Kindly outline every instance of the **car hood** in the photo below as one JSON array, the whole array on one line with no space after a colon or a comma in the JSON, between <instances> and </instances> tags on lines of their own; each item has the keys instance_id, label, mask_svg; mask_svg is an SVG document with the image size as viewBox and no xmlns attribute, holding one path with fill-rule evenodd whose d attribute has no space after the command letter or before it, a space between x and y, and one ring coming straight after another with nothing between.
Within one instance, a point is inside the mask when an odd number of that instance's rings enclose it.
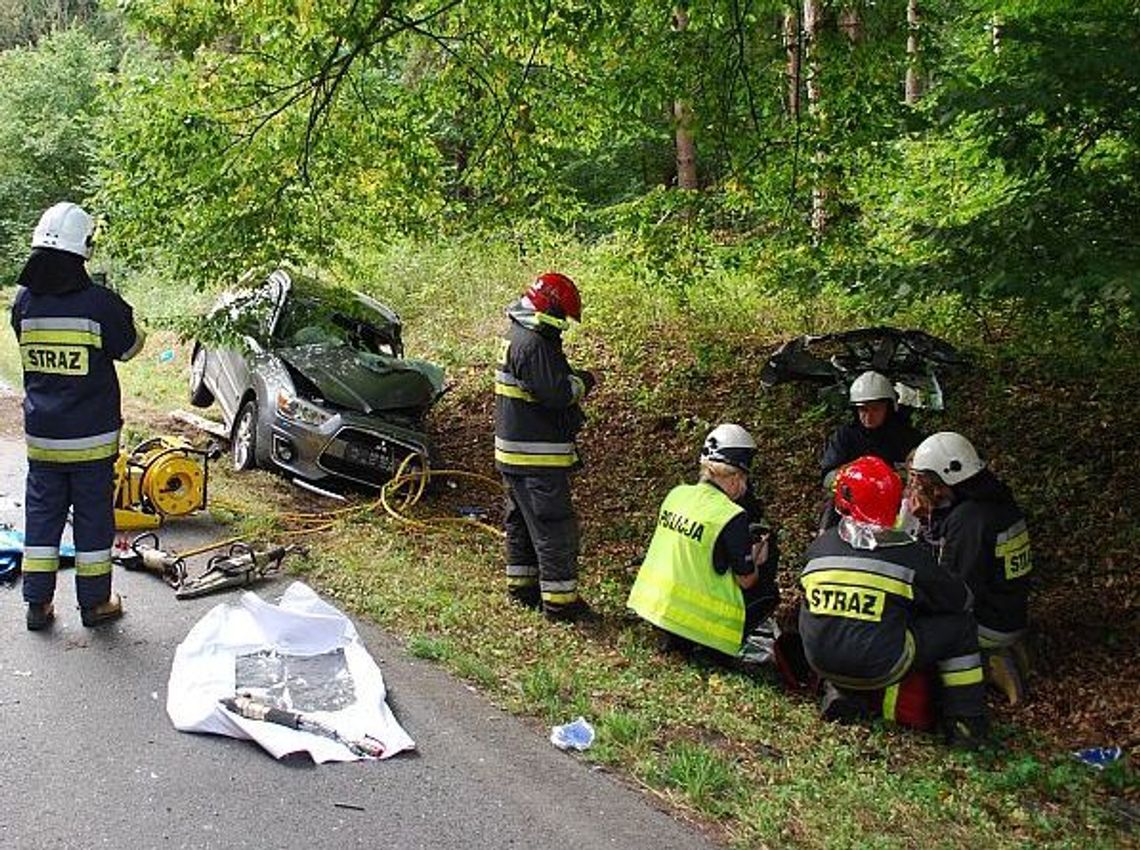
<instances>
[{"instance_id":1,"label":"car hood","mask_svg":"<svg viewBox=\"0 0 1140 850\"><path fill-rule=\"evenodd\" d=\"M338 406L367 413L406 409L426 409L437 399L443 388L443 369L428 361L393 357L354 350L347 346L322 344L297 346L278 350L276 354L287 364L315 386L325 400Z\"/></svg>"}]
</instances>

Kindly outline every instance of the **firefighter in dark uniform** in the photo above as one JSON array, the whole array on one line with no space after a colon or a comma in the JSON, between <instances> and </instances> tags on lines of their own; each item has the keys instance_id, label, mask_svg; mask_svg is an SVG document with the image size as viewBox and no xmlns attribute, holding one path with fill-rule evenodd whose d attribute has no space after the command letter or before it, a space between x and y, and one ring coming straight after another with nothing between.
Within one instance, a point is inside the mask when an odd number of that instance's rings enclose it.
<instances>
[{"instance_id":1,"label":"firefighter in dark uniform","mask_svg":"<svg viewBox=\"0 0 1140 850\"><path fill-rule=\"evenodd\" d=\"M1028 627L1029 582L1033 566L1030 538L1025 518L1008 487L986 468L973 445L959 433L939 432L922 441L912 460L908 498L911 510L922 524L922 532L943 568L965 580L974 595L974 608L980 644L986 656L986 675L1015 705L1024 699L1024 680L1028 666L1024 640Z\"/></svg>"},{"instance_id":2,"label":"firefighter in dark uniform","mask_svg":"<svg viewBox=\"0 0 1140 850\"><path fill-rule=\"evenodd\" d=\"M871 455L882 459L897 469L904 468L909 455L922 440L922 436L898 410L897 394L889 378L875 371L866 371L859 375L849 388L850 403L856 412L854 421L842 425L830 435L820 461L823 486L828 496L821 515L820 531L830 528L838 521L838 515L833 508L831 495L833 491L835 478L842 466L860 457Z\"/></svg>"},{"instance_id":3,"label":"firefighter in dark uniform","mask_svg":"<svg viewBox=\"0 0 1140 850\"><path fill-rule=\"evenodd\" d=\"M33 233L32 252L18 279L19 288L11 312L11 324L20 344L24 381L24 420L28 467L25 506L25 546L22 566L27 629L42 630L52 622L60 542L69 511L73 514L77 598L83 625L90 627L122 616L121 599L111 591L111 552L114 535L114 463L119 450L120 391L113 360L129 360L141 347L144 335L135 327L131 308L117 294L93 282L84 268L93 246L94 222L84 210L73 203L59 203L45 211Z\"/></svg>"},{"instance_id":4,"label":"firefighter in dark uniform","mask_svg":"<svg viewBox=\"0 0 1140 850\"><path fill-rule=\"evenodd\" d=\"M841 516L840 523L817 538L808 549L800 581L805 595L798 620L807 660L820 677L835 686L860 692L894 687L913 669L935 666L940 684L941 715L948 743L964 747L978 746L988 732L982 667L975 620L970 612L971 596L964 582L938 566L927 547L892 527L900 507L903 488L900 478L883 459L867 456L846 465L836 479L835 505Z\"/></svg>"},{"instance_id":5,"label":"firefighter in dark uniform","mask_svg":"<svg viewBox=\"0 0 1140 850\"><path fill-rule=\"evenodd\" d=\"M725 423L710 431L701 450L699 482L673 488L660 507L654 534L626 604L637 614L680 642L664 639L661 649L686 648L685 641L708 647L733 657L743 657L743 639L775 610L780 598L776 581L777 553L773 534L763 526L758 501L750 491L749 472L758 447L749 433L737 424Z\"/></svg>"},{"instance_id":6,"label":"firefighter in dark uniform","mask_svg":"<svg viewBox=\"0 0 1140 850\"><path fill-rule=\"evenodd\" d=\"M510 328L501 343L494 385L496 398L495 461L507 490L505 512L508 592L513 600L542 611L551 620L589 620L596 616L578 593L579 526L571 499L570 473L581 465L574 440L585 420L579 404L596 383L591 372L571 368L562 349L562 333L572 321L581 320L581 300L574 282L564 274L549 272L539 275L521 298L506 310Z\"/></svg>"}]
</instances>

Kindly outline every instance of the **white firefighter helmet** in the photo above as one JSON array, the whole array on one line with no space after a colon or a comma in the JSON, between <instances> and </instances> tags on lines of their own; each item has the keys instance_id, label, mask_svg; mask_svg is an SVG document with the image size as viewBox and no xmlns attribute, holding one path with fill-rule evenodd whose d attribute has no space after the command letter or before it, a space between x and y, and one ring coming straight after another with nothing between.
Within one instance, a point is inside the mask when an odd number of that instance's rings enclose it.
<instances>
[{"instance_id":1,"label":"white firefighter helmet","mask_svg":"<svg viewBox=\"0 0 1140 850\"><path fill-rule=\"evenodd\" d=\"M737 468L747 473L756 454L757 444L751 435L742 427L733 423L724 423L713 429L706 437L701 452L701 459L724 463Z\"/></svg>"},{"instance_id":2,"label":"white firefighter helmet","mask_svg":"<svg viewBox=\"0 0 1140 850\"><path fill-rule=\"evenodd\" d=\"M887 401L893 404L897 403L897 394L891 381L884 375L875 371L865 371L856 378L851 385L849 393L850 404L857 405L878 401Z\"/></svg>"},{"instance_id":3,"label":"white firefighter helmet","mask_svg":"<svg viewBox=\"0 0 1140 850\"><path fill-rule=\"evenodd\" d=\"M88 213L76 204L68 202L60 202L51 207L43 213L33 233L31 248L47 247L57 249L81 256L86 259L91 257L95 227L94 221Z\"/></svg>"},{"instance_id":4,"label":"white firefighter helmet","mask_svg":"<svg viewBox=\"0 0 1140 850\"><path fill-rule=\"evenodd\" d=\"M914 471L934 474L947 486L953 486L969 479L985 468L985 463L981 459L973 445L961 434L946 431L935 433L924 440L915 451L911 466Z\"/></svg>"}]
</instances>

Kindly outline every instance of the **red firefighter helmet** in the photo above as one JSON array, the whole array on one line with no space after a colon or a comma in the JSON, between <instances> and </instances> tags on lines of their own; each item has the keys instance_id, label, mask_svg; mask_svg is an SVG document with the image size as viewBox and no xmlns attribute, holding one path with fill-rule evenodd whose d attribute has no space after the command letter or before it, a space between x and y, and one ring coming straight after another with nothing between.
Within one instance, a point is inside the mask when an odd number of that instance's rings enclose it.
<instances>
[{"instance_id":1,"label":"red firefighter helmet","mask_svg":"<svg viewBox=\"0 0 1140 850\"><path fill-rule=\"evenodd\" d=\"M858 521L888 528L894 524L900 507L903 488L901 480L889 464L880 458L868 455L861 457L842 468L837 476L834 503L836 509L839 514L851 517Z\"/></svg>"},{"instance_id":2,"label":"red firefighter helmet","mask_svg":"<svg viewBox=\"0 0 1140 850\"><path fill-rule=\"evenodd\" d=\"M525 293L536 311L553 315L559 318L568 318L581 322L581 300L576 286L572 279L565 275L557 272L545 272L537 277Z\"/></svg>"}]
</instances>

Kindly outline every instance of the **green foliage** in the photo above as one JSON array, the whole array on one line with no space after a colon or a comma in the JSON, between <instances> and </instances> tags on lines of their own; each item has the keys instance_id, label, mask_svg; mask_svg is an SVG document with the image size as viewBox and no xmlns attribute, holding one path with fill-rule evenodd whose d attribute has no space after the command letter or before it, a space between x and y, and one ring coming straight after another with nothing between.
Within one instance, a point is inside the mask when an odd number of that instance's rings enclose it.
<instances>
[{"instance_id":1,"label":"green foliage","mask_svg":"<svg viewBox=\"0 0 1140 850\"><path fill-rule=\"evenodd\" d=\"M37 47L16 48L0 53L0 172L0 280L10 281L27 255L32 230L42 211L60 200L84 201L95 160L93 132L100 109L98 87L100 79L114 66L115 54L111 45L97 41L83 29L76 28L55 33L43 39Z\"/></svg>"},{"instance_id":2,"label":"green foliage","mask_svg":"<svg viewBox=\"0 0 1140 850\"><path fill-rule=\"evenodd\" d=\"M914 288L956 289L976 299L1016 297L1083 310L1095 302L1109 306L1116 321L1131 322L1140 282L1135 273L1140 253L1134 222L1140 209L1140 132L1136 92L1140 90L1140 9L1108 1L1080 3L1011 1L968 5L942 30L945 46L942 83L922 109L930 124L925 138L896 145L911 179L876 222L895 234L899 260L890 279L904 279Z\"/></svg>"},{"instance_id":3,"label":"green foliage","mask_svg":"<svg viewBox=\"0 0 1140 850\"><path fill-rule=\"evenodd\" d=\"M732 768L719 754L702 745L682 741L672 747L665 757L664 780L669 784L681 789L695 805L714 810L724 803L720 799L732 786L734 778Z\"/></svg>"},{"instance_id":4,"label":"green foliage","mask_svg":"<svg viewBox=\"0 0 1140 850\"><path fill-rule=\"evenodd\" d=\"M376 244L454 234L518 238L521 256L535 232L555 232L608 249L615 273L641 280L670 309L701 309L724 290L720 281L744 273L752 289L802 295L842 289L885 311L932 292L958 292L971 307L1013 297L1054 310L1093 312L1098 330L1135 325L1139 147L1140 10L1111 1L1017 0L923 3L917 65L929 89L916 108L901 102L907 24L900 4L823 4L819 31L785 41L787 2L694 0L680 29L660 3L571 0L344 3L321 0L218 4L209 0L130 0L119 5L135 33L123 61L114 15L96 14L90 2L52 5L101 36L59 32L0 60L0 137L7 155L0 167L0 243L17 244L45 199L95 189L94 205L111 219L105 241L120 261L200 289L233 280L250 267L285 262L322 270L366 267ZM674 108L680 102L692 110L700 191L675 190ZM14 44L35 42L36 1L0 4L0 35L9 21ZM803 73L819 100L789 109L788 46L800 49ZM811 191L821 191L828 227L813 232ZM90 88L104 78L103 98Z\"/></svg>"},{"instance_id":5,"label":"green foliage","mask_svg":"<svg viewBox=\"0 0 1140 850\"><path fill-rule=\"evenodd\" d=\"M52 33L80 24L101 35L112 39L117 29L117 14L98 0L0 0L0 50L35 44Z\"/></svg>"}]
</instances>

